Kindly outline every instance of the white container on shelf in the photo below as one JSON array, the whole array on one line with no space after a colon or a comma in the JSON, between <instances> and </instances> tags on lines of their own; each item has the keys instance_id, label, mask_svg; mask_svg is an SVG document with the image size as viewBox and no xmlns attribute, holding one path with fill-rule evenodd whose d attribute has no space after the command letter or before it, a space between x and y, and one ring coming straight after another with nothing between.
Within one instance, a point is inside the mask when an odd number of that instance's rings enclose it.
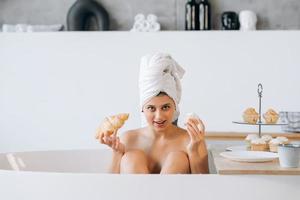
<instances>
[{"instance_id":1,"label":"white container on shelf","mask_svg":"<svg viewBox=\"0 0 300 200\"><path fill-rule=\"evenodd\" d=\"M280 145L278 146L278 150L280 166L286 168L295 168L299 167L300 157L300 144L288 144L284 145Z\"/></svg>"}]
</instances>

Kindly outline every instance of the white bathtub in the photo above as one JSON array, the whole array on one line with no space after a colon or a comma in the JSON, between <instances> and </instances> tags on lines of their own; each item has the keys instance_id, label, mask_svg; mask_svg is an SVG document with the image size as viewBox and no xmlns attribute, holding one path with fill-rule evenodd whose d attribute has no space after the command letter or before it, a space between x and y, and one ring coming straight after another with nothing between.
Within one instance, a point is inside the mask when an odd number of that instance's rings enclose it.
<instances>
[{"instance_id":1,"label":"white bathtub","mask_svg":"<svg viewBox=\"0 0 300 200\"><path fill-rule=\"evenodd\" d=\"M111 153L109 150L93 149L87 149L85 150L68 150L46 151L19 152L13 153L4 153L0 154L0 169L8 170L21 171L48 172L78 173L105 173L110 160Z\"/></svg>"},{"instance_id":2,"label":"white bathtub","mask_svg":"<svg viewBox=\"0 0 300 200\"><path fill-rule=\"evenodd\" d=\"M110 161L111 155L111 151L107 149L87 149L83 150L68 150L46 151L17 152L11 153L4 153L0 154L0 169L8 170L21 171L49 172L77 173L107 173L107 169ZM210 167L210 171L215 172L213 167L211 163Z\"/></svg>"},{"instance_id":3,"label":"white bathtub","mask_svg":"<svg viewBox=\"0 0 300 200\"><path fill-rule=\"evenodd\" d=\"M282 200L284 198L289 198L294 199L300 196L300 176L233 176L213 174L205 175L128 175L108 174L104 173L109 162L110 152L106 150L98 150L93 149L89 150L40 151L33 152L0 153L0 199L6 200L15 199L45 200L70 199L74 200L81 199L128 199L132 200L137 199L175 199L206 199L204 200L215 199L229 200L241 199L245 200L262 199Z\"/></svg>"}]
</instances>

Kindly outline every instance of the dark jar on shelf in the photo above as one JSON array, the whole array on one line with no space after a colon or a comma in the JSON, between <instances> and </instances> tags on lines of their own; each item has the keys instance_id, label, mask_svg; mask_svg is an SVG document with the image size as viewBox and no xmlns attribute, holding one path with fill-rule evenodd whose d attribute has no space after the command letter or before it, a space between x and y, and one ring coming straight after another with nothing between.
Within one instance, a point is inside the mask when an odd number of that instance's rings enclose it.
<instances>
[{"instance_id":1,"label":"dark jar on shelf","mask_svg":"<svg viewBox=\"0 0 300 200\"><path fill-rule=\"evenodd\" d=\"M198 14L199 26L199 30L211 30L211 13L210 2L209 4L208 0L198 0L199 3L198 8L199 6Z\"/></svg>"},{"instance_id":2,"label":"dark jar on shelf","mask_svg":"<svg viewBox=\"0 0 300 200\"><path fill-rule=\"evenodd\" d=\"M228 11L223 13L222 14L221 18L222 22L222 29L225 30L239 30L240 25L239 22L238 14L232 11Z\"/></svg>"},{"instance_id":3,"label":"dark jar on shelf","mask_svg":"<svg viewBox=\"0 0 300 200\"><path fill-rule=\"evenodd\" d=\"M195 19L196 13L196 5L195 0L188 0L186 4L185 5L185 30L196 30L196 17Z\"/></svg>"}]
</instances>

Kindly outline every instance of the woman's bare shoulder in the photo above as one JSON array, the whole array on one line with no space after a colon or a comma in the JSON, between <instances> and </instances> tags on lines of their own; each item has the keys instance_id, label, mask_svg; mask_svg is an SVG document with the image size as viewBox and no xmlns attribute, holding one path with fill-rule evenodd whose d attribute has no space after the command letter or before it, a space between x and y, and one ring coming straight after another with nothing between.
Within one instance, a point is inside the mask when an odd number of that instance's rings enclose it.
<instances>
[{"instance_id":1,"label":"woman's bare shoulder","mask_svg":"<svg viewBox=\"0 0 300 200\"><path fill-rule=\"evenodd\" d=\"M177 138L184 141L185 143L189 141L190 138L188 133L186 129L178 127L177 130Z\"/></svg>"},{"instance_id":2,"label":"woman's bare shoulder","mask_svg":"<svg viewBox=\"0 0 300 200\"><path fill-rule=\"evenodd\" d=\"M138 129L128 130L123 133L121 137L120 137L122 141L127 143L128 142L132 140L135 140L144 133L144 128L140 128Z\"/></svg>"},{"instance_id":3,"label":"woman's bare shoulder","mask_svg":"<svg viewBox=\"0 0 300 200\"><path fill-rule=\"evenodd\" d=\"M177 127L177 133L181 136L188 136L187 130L183 128L179 127Z\"/></svg>"}]
</instances>

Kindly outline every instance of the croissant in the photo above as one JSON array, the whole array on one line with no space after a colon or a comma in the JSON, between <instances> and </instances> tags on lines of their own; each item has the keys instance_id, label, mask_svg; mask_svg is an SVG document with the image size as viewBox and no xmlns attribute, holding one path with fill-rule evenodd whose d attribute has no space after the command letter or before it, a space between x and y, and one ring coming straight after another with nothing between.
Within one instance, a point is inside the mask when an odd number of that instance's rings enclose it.
<instances>
[{"instance_id":1,"label":"croissant","mask_svg":"<svg viewBox=\"0 0 300 200\"><path fill-rule=\"evenodd\" d=\"M101 134L102 132L105 136L109 136L111 135L116 131L123 126L126 120L128 119L129 115L128 113L122 113L120 114L119 114L107 117L104 120L101 124L97 131L96 138L97 139L99 139L99 137Z\"/></svg>"}]
</instances>

